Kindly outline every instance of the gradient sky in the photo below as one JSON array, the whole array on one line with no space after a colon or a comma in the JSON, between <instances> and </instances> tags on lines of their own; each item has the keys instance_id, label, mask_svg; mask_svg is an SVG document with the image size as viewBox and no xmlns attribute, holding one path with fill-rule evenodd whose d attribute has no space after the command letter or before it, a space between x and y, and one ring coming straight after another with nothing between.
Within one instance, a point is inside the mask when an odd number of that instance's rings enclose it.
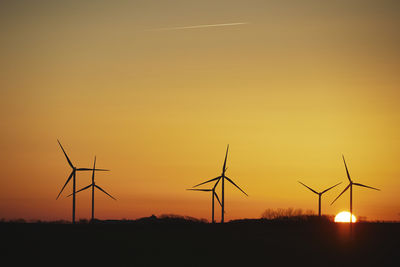
<instances>
[{"instance_id":1,"label":"gradient sky","mask_svg":"<svg viewBox=\"0 0 400 267\"><path fill-rule=\"evenodd\" d=\"M296 182L300 180L319 191L343 180L341 185L323 197L323 213L334 214L348 209L348 192L333 205L328 205L345 186L346 178L341 155L345 155L354 181L381 188L381 192L360 188L354 189L354 214L373 220L400 220L400 74L400 4L396 1L276 1L191 1L82 1L0 1L0 165L0 218L11 219L17 218L50 220L71 218L71 199L55 200L70 171L56 140L60 139L72 161L81 167L91 167L96 154L99 167L112 169L111 173L97 173L97 183L117 198L117 203L96 192L96 217L103 219L135 218L170 213L210 219L210 195L197 192L188 192L186 188L220 174L226 145L231 145L227 175L232 178L249 194L248 199L230 185L226 189L226 219L259 217L265 209L290 207L317 210L317 197ZM90 218L90 192L83 192L77 197L77 218ZM249 23L235 26L163 31L153 29L236 22ZM77 174L78 189L90 183L90 174ZM70 185L64 195L72 190Z\"/></svg>"}]
</instances>

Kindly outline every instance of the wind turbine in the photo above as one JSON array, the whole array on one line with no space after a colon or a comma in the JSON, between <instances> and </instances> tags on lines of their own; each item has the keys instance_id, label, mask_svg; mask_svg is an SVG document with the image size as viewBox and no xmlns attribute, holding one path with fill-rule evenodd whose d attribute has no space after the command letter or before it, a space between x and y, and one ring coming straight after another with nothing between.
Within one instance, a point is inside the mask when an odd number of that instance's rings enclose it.
<instances>
[{"instance_id":1,"label":"wind turbine","mask_svg":"<svg viewBox=\"0 0 400 267\"><path fill-rule=\"evenodd\" d=\"M331 204L331 205L346 191L350 188L350 232L352 228L352 213L353 215L352 208L352 199L353 185L356 186L358 186L380 191L380 189L379 189L365 185L358 183L353 182L351 179L346 163L344 156L342 155L347 175L348 181L349 179L349 183L348 185L338 196Z\"/></svg>"},{"instance_id":2,"label":"wind turbine","mask_svg":"<svg viewBox=\"0 0 400 267\"><path fill-rule=\"evenodd\" d=\"M215 190L220 180L221 179L218 179L214 186L213 185L212 189L196 189L198 188L186 189L188 190L195 191L212 192L212 223L215 223L214 214L214 199L215 197L221 206L222 208L222 204Z\"/></svg>"},{"instance_id":3,"label":"wind turbine","mask_svg":"<svg viewBox=\"0 0 400 267\"><path fill-rule=\"evenodd\" d=\"M64 149L59 140L57 140L68 162L68 163L72 169L71 173L67 179L64 185L58 195L56 199L58 199L64 189L71 179L73 180L73 192L72 211L72 222L75 223L75 211L76 201L75 197L76 185L76 172L79 171L91 171L94 169L86 168L78 168L74 166L69 158L66 153ZM102 171L107 171L109 170L101 169L97 169L95 170Z\"/></svg>"},{"instance_id":4,"label":"wind turbine","mask_svg":"<svg viewBox=\"0 0 400 267\"><path fill-rule=\"evenodd\" d=\"M227 170L226 166L227 156L228 156L229 144L228 144L226 152L226 154L222 170L222 174L221 175L217 177L204 182L194 186L192 187L197 187L204 184L221 179L222 181L222 202L221 219L221 223L224 223L224 212L225 214L224 205L224 193L225 179L227 180L236 187L247 196L248 196L244 191L229 178L226 176L225 175L226 170Z\"/></svg>"},{"instance_id":5,"label":"wind turbine","mask_svg":"<svg viewBox=\"0 0 400 267\"><path fill-rule=\"evenodd\" d=\"M314 193L318 195L318 200L319 198L318 204L319 202L318 207L318 216L321 217L321 199L322 195L331 189L342 183L342 182L339 183L335 185L328 188L321 192L318 192L306 185L299 181L298 182L310 190Z\"/></svg>"},{"instance_id":6,"label":"wind turbine","mask_svg":"<svg viewBox=\"0 0 400 267\"><path fill-rule=\"evenodd\" d=\"M94 194L95 188L96 188L101 191L107 195L111 198L115 200L117 200L116 199L99 186L95 184L95 178L94 180L95 174L96 157L95 156L92 175L92 183L89 185L75 192L75 194L85 190L91 187L92 189L92 208L91 219L93 222L94 218ZM72 195L74 195L74 193L68 195L68 197Z\"/></svg>"}]
</instances>

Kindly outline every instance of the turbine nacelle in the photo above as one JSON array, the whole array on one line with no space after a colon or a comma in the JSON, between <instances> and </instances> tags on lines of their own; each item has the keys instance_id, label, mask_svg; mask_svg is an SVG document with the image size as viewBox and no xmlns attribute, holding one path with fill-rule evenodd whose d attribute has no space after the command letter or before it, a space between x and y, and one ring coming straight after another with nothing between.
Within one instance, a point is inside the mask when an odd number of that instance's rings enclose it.
<instances>
[{"instance_id":1,"label":"turbine nacelle","mask_svg":"<svg viewBox=\"0 0 400 267\"><path fill-rule=\"evenodd\" d=\"M193 188L187 189L185 190L194 191L210 192L212 192L213 196L215 196L220 205L222 206L222 204L219 198L217 193L215 191L215 186L211 189L201 189Z\"/></svg>"},{"instance_id":2,"label":"turbine nacelle","mask_svg":"<svg viewBox=\"0 0 400 267\"><path fill-rule=\"evenodd\" d=\"M375 190L380 191L380 189L369 186L362 184L353 182L353 181L350 176L345 159L343 155L342 154L343 161L345 166L347 177L349 181L349 183L343 191L336 197L334 201L332 201L331 205L343 194L350 188L352 189L353 185L367 188Z\"/></svg>"},{"instance_id":3,"label":"turbine nacelle","mask_svg":"<svg viewBox=\"0 0 400 267\"><path fill-rule=\"evenodd\" d=\"M315 191L315 190L310 187L299 181L298 181L299 183L307 188L314 193L320 196L327 192L328 191L342 183L341 181L340 183L333 185L335 186L332 186L320 192Z\"/></svg>"},{"instance_id":4,"label":"turbine nacelle","mask_svg":"<svg viewBox=\"0 0 400 267\"><path fill-rule=\"evenodd\" d=\"M77 191L71 194L66 197L69 197L80 192L85 190L91 187L93 187L93 191L95 187L113 199L116 200L116 199L99 186L97 186L94 179L95 175L95 171L98 170L103 170L101 169L97 169L95 168L96 162L96 157L95 155L94 163L92 171L92 183L89 185L85 187L84 187Z\"/></svg>"},{"instance_id":5,"label":"turbine nacelle","mask_svg":"<svg viewBox=\"0 0 400 267\"><path fill-rule=\"evenodd\" d=\"M66 181L64 185L58 195L56 199L58 199L61 194L67 185L70 181L76 174L77 171L110 171L106 169L96 169L95 166L95 164L93 168L78 168L75 166L74 166L64 149L60 141L57 138L57 141L63 152L63 153L65 156L68 163L72 169L72 171Z\"/></svg>"},{"instance_id":6,"label":"turbine nacelle","mask_svg":"<svg viewBox=\"0 0 400 267\"><path fill-rule=\"evenodd\" d=\"M225 214L224 205L224 185L225 179L233 185L238 189L244 194L248 197L247 193L234 183L232 179L228 178L225 174L226 170L228 169L226 165L227 164L227 160L229 148L229 143L227 146L224 162L222 168L222 172L221 176L216 177L196 185L191 189L187 189L189 190L198 191L213 191L218 200L218 196L215 192L215 189L220 181L221 179L222 181L222 200L220 204L221 204L222 208L221 223L225 222L224 221L224 212ZM212 189L194 189L197 187L215 181L215 183Z\"/></svg>"},{"instance_id":7,"label":"turbine nacelle","mask_svg":"<svg viewBox=\"0 0 400 267\"><path fill-rule=\"evenodd\" d=\"M319 192L315 191L315 190L299 181L298 181L300 184L307 188L314 193L318 195L319 200L318 201L318 216L321 216L321 201L322 195L333 188L337 186L342 183L339 183L326 189L321 192Z\"/></svg>"}]
</instances>

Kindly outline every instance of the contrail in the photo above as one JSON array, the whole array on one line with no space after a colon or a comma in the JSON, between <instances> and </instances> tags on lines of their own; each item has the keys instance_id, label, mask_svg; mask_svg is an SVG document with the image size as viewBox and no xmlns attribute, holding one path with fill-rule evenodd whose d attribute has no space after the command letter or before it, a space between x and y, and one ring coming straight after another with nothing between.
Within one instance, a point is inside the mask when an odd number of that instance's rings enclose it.
<instances>
[{"instance_id":1,"label":"contrail","mask_svg":"<svg viewBox=\"0 0 400 267\"><path fill-rule=\"evenodd\" d=\"M186 26L178 27L160 28L147 30L150 31L163 31L174 30L193 29L203 28L214 27L220 27L231 26L235 26L249 24L248 22L236 22L234 23L213 24L198 25Z\"/></svg>"}]
</instances>

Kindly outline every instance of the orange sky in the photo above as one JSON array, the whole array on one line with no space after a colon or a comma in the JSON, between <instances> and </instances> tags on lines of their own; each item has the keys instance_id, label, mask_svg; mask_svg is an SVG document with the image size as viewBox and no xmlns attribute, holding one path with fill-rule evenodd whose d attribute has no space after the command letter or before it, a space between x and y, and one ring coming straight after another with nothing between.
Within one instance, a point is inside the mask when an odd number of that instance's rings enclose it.
<instances>
[{"instance_id":1,"label":"orange sky","mask_svg":"<svg viewBox=\"0 0 400 267\"><path fill-rule=\"evenodd\" d=\"M381 192L359 188L354 189L354 214L373 220L400 220L399 181L400 135L399 75L400 63L399 4L394 1L261 1L190 1L95 1L69 1L63 4L50 1L1 1L0 6L0 113L1 118L0 145L0 218L10 219L17 218L50 220L71 218L71 199L54 200L70 171L56 140L60 139L73 162L82 167L92 167L94 154L98 159L98 166L111 169L111 173L97 173L97 183L117 198L116 202L96 193L96 217L103 219L134 218L167 212L210 219L210 195L198 192L187 192L186 188L220 174L226 145L231 144L227 175L232 178L249 194L248 199L230 185L226 190L226 218L259 217L265 209L290 207L317 210L317 197L298 184L297 179L318 190L346 180L341 154L345 155L354 181L381 188ZM346 184L342 184L324 196L322 211L331 215L348 208L348 194L329 206ZM84 192L77 197L77 218L90 218L90 192ZM233 22L247 22L238 26L162 31L153 31L162 28ZM78 174L78 188L90 184L90 174Z\"/></svg>"}]
</instances>

